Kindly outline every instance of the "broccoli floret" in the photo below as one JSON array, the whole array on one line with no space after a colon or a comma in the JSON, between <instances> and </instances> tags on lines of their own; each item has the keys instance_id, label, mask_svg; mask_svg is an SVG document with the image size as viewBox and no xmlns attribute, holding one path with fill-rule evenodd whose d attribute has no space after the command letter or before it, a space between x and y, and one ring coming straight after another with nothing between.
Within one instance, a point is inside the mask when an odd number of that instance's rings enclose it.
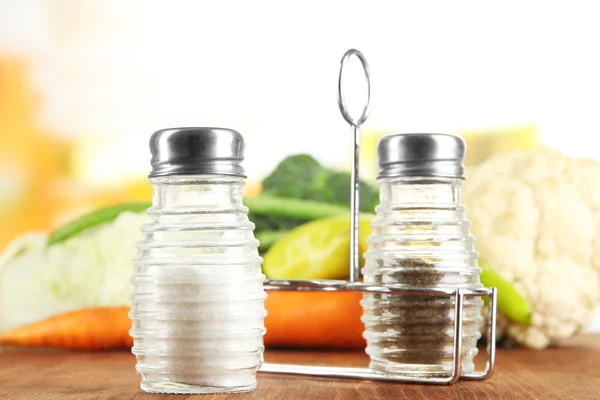
<instances>
[{"instance_id":1,"label":"broccoli floret","mask_svg":"<svg viewBox=\"0 0 600 400\"><path fill-rule=\"evenodd\" d=\"M286 232L302 224L317 219L337 215L349 215L350 195L350 174L346 172L340 172L323 167L320 163L311 156L306 154L299 154L290 156L281 161L272 173L262 181L262 195L252 198L247 198L243 201L249 209L249 219L254 222L256 234L260 239L261 245L259 249L262 254L280 237ZM361 180L360 195L360 209L364 212L373 212L379 198L378 189Z\"/></svg>"},{"instance_id":2,"label":"broccoli floret","mask_svg":"<svg viewBox=\"0 0 600 400\"><path fill-rule=\"evenodd\" d=\"M324 168L311 156L306 154L290 155L280 162L270 175L265 178L262 183L262 187L263 193L267 193L274 196L289 197L303 199L315 199L312 192L314 179Z\"/></svg>"},{"instance_id":3,"label":"broccoli floret","mask_svg":"<svg viewBox=\"0 0 600 400\"><path fill-rule=\"evenodd\" d=\"M324 197L317 200L333 203L350 205L350 199L351 177L350 173L344 172L339 172L331 170L326 170L317 176L318 186L323 189L319 193ZM359 207L362 212L373 212L379 201L379 192L377 188L361 180L360 185Z\"/></svg>"},{"instance_id":4,"label":"broccoli floret","mask_svg":"<svg viewBox=\"0 0 600 400\"><path fill-rule=\"evenodd\" d=\"M263 182L263 193L274 196L298 198L348 206L350 202L350 174L346 172L339 172L324 167L310 155L304 154L299 154L286 157ZM372 212L377 204L379 199L378 189L368 183L361 180L360 192L360 210L364 212Z\"/></svg>"}]
</instances>

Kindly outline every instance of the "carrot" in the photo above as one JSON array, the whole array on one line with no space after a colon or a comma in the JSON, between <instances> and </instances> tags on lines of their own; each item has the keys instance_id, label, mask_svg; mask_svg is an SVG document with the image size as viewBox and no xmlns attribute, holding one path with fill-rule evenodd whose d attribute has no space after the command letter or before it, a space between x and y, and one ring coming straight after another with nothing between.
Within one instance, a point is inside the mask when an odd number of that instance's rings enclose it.
<instances>
[{"instance_id":1,"label":"carrot","mask_svg":"<svg viewBox=\"0 0 600 400\"><path fill-rule=\"evenodd\" d=\"M20 328L0 333L0 343L4 344L19 345L31 347L50 347L83 350L96 350L120 348L131 348L132 340L128 332L132 324L128 316L129 307L116 307L114 308L100 308L84 309L58 315L42 321Z\"/></svg>"},{"instance_id":2,"label":"carrot","mask_svg":"<svg viewBox=\"0 0 600 400\"><path fill-rule=\"evenodd\" d=\"M268 314L265 320L267 332L264 339L266 346L277 347L300 347L356 349L365 347L365 341L362 335L364 329L361 321L362 309L359 303L362 297L362 293L352 292L302 292L270 291L265 303Z\"/></svg>"},{"instance_id":3,"label":"carrot","mask_svg":"<svg viewBox=\"0 0 600 400\"><path fill-rule=\"evenodd\" d=\"M365 347L365 341L362 336L363 325L360 319L362 309L359 303L362 294L353 292L343 293L271 291L265 303L268 315L265 321L266 328L265 345L271 347L301 347L357 349ZM58 315L36 323L0 334L0 344L8 344L32 347L49 347L82 350L93 350L129 348L133 345L129 332L131 325L128 315L129 307L83 309Z\"/></svg>"}]
</instances>

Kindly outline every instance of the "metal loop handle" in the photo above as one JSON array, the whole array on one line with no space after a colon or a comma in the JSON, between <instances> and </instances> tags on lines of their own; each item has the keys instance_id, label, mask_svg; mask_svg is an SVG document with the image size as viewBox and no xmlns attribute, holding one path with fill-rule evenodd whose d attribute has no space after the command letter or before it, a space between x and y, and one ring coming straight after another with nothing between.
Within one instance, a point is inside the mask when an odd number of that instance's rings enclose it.
<instances>
[{"instance_id":1,"label":"metal loop handle","mask_svg":"<svg viewBox=\"0 0 600 400\"><path fill-rule=\"evenodd\" d=\"M343 118L351 125L357 127L361 125L368 117L370 109L370 96L371 92L370 77L370 69L365 57L359 50L353 49L349 49L343 56L340 63L340 68L338 82L338 105ZM366 81L367 85L367 96L366 103L363 108L362 112L358 118L353 118L348 111L343 94L342 83L342 79L344 67L349 58L354 55L357 57L361 63Z\"/></svg>"},{"instance_id":2,"label":"metal loop handle","mask_svg":"<svg viewBox=\"0 0 600 400\"><path fill-rule=\"evenodd\" d=\"M340 111L343 117L351 126L352 140L352 154L351 187L350 210L351 223L350 240L350 282L356 283L360 281L359 228L359 220L360 206L359 202L360 194L359 162L360 126L367 118L369 113L370 99L370 73L368 64L363 54L359 51L355 49L349 49L343 56L341 60L338 83L338 103ZM349 59L354 54L362 64L363 70L367 85L367 98L361 114L358 118L353 118L350 114L346 106L343 94L342 85L342 80L344 67Z\"/></svg>"}]
</instances>

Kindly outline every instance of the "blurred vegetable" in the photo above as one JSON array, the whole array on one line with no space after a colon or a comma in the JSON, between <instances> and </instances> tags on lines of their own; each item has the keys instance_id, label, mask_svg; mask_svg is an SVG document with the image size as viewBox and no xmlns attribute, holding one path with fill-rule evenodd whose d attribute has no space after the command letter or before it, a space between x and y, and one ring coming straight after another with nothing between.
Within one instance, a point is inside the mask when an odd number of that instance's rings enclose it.
<instances>
[{"instance_id":1,"label":"blurred vegetable","mask_svg":"<svg viewBox=\"0 0 600 400\"><path fill-rule=\"evenodd\" d=\"M509 322L505 332L499 332L523 346L540 349L559 342L576 334L593 320L600 291L600 235L600 163L592 160L572 159L554 150L544 147L531 150L500 154L469 171L463 197L482 262L513 287L531 307L531 321L525 325L519 317ZM522 300L512 299L508 305L505 292L498 306L510 317L506 310Z\"/></svg>"},{"instance_id":2,"label":"blurred vegetable","mask_svg":"<svg viewBox=\"0 0 600 400\"><path fill-rule=\"evenodd\" d=\"M56 230L49 236L48 241L49 246L66 240L86 230L108 222L112 221L124 211L128 211L136 213L145 211L152 205L149 203L127 203L108 207L97 210L82 216Z\"/></svg>"},{"instance_id":3,"label":"blurred vegetable","mask_svg":"<svg viewBox=\"0 0 600 400\"><path fill-rule=\"evenodd\" d=\"M260 244L259 249L259 254L264 255L266 251L274 244L281 239L288 233L287 231L271 230L263 230L261 231L255 232L255 236L257 240L259 240Z\"/></svg>"},{"instance_id":4,"label":"blurred vegetable","mask_svg":"<svg viewBox=\"0 0 600 400\"><path fill-rule=\"evenodd\" d=\"M76 229L60 229L56 232L69 232L48 247L48 236L42 233L31 233L18 238L0 255L0 322L1 342L34 346L66 347L76 349L91 349L127 346L129 323L126 314L130 289L131 261L135 256L135 243L141 235L140 226L146 219L145 213L133 213L131 205L121 205L84 216L67 225ZM360 293L318 294L282 292L277 294L271 293L267 303L272 333L266 343L317 346L360 347L362 341L360 323ZM313 271L316 277L330 278L332 274L340 278L347 277L349 248L348 239L349 221L345 215L315 221L316 231L307 233L309 238L316 233L317 241L310 246L325 244L328 234L341 239L342 247L333 246L339 253L333 263L339 263L336 271L330 270L326 259L318 257L311 259L323 272ZM250 204L258 213L272 211L277 215L293 214L312 217L348 211L342 207L331 206L323 208L291 207L297 200L265 197L249 200ZM288 315L312 315L312 317L295 320L286 331L295 330L301 323L307 336L302 340L283 341ZM366 248L365 240L369 230L369 217L362 217L361 249ZM262 241L277 241L285 232L263 231ZM282 273L291 273L300 278L310 278L306 270L292 268ZM316 255L313 251L301 253ZM283 312L290 307L290 314ZM336 312L333 318L328 312ZM349 312L352 318L345 319Z\"/></svg>"},{"instance_id":5,"label":"blurred vegetable","mask_svg":"<svg viewBox=\"0 0 600 400\"><path fill-rule=\"evenodd\" d=\"M47 236L42 233L32 233L16 238L0 256L0 332L18 328L63 313L87 308L128 306L131 288L129 279L133 271L132 261L137 253L136 243L141 237L140 225L147 219L145 214L126 211L118 215L114 220L85 230L63 242L47 247Z\"/></svg>"},{"instance_id":6,"label":"blurred vegetable","mask_svg":"<svg viewBox=\"0 0 600 400\"><path fill-rule=\"evenodd\" d=\"M5 332L3 340L23 343L84 348L88 342L91 349L101 345L87 340L87 330L69 330L69 324L91 327L85 319L94 315L77 310L102 310L113 307L127 307L132 269L131 261L135 256L135 244L141 236L140 225L148 218L144 212L150 203L131 203L101 209L78 218L57 230L48 237L44 234L30 234L17 238L0 257L0 332ZM244 202L249 209L249 217L256 225L256 235L261 241L261 252L272 246L280 246L267 258L272 266L270 275L310 279L347 278L349 255L349 209L339 191L343 189L349 193L349 176L322 168L312 157L300 155L282 163L278 168L291 168L289 183L280 174L278 184L289 185L299 191L275 190L274 177L262 195L244 198ZM328 307L346 307L338 299L347 299L356 294L329 297ZM368 218L360 222L364 224L361 234L361 252L366 248L365 240L369 230ZM317 340L309 335L307 339L311 345L328 342L327 336ZM319 222L299 229L299 233L287 233L305 222L315 221ZM313 309L314 303L305 303L306 311L318 316L320 311ZM327 323L339 322L336 330L345 330L345 322L334 318ZM287 293L274 295L281 298L298 298L298 294ZM314 200L306 198L311 190L316 195ZM307 325L308 332L317 332L314 326ZM278 326L277 311L272 320ZM359 309L358 300L351 304ZM321 320L329 319L323 313ZM98 331L102 340L103 331ZM292 194L300 198L288 197Z\"/></svg>"},{"instance_id":7,"label":"blurred vegetable","mask_svg":"<svg viewBox=\"0 0 600 400\"><path fill-rule=\"evenodd\" d=\"M282 197L288 197L318 201L329 203L342 204L348 206L350 202L350 173L335 171L321 166L311 155L300 154L290 156L281 161L272 173L263 180L262 188L263 194L272 195ZM361 211L373 212L379 200L379 193L377 188L361 180L360 205Z\"/></svg>"},{"instance_id":8,"label":"blurred vegetable","mask_svg":"<svg viewBox=\"0 0 600 400\"><path fill-rule=\"evenodd\" d=\"M362 336L363 326L361 321L362 309L360 305L361 293L352 292L342 293L307 292L277 292L269 292L265 305L268 313L265 323L267 330L265 345L274 347L281 346L290 346L340 348L353 349L364 348L365 342ZM131 325L128 315L129 307L83 309L60 314L26 326L9 331L0 334L0 343L32 347L49 347L82 350L93 350L129 348L133 345L129 332Z\"/></svg>"},{"instance_id":9,"label":"blurred vegetable","mask_svg":"<svg viewBox=\"0 0 600 400\"><path fill-rule=\"evenodd\" d=\"M255 225L255 234L260 243L259 252L263 254L279 239L285 236L286 232L306 222L321 218L339 215L349 215L349 209L340 205L330 204L306 200L261 195L256 197L244 198L244 203L249 209L249 218Z\"/></svg>"},{"instance_id":10,"label":"blurred vegetable","mask_svg":"<svg viewBox=\"0 0 600 400\"><path fill-rule=\"evenodd\" d=\"M288 157L281 161L272 173L262 181L262 194L254 197L245 196L244 203L249 209L249 218L256 226L255 233L261 244L259 250L264 255L275 242L277 237L282 237L285 233L303 224L317 219L340 215L349 215L350 191L350 174L325 168L311 156L306 154L296 154ZM361 210L373 211L378 201L379 194L377 188L361 180Z\"/></svg>"},{"instance_id":11,"label":"blurred vegetable","mask_svg":"<svg viewBox=\"0 0 600 400\"><path fill-rule=\"evenodd\" d=\"M498 290L498 311L516 323L527 324L531 323L531 307L527 300L516 290L512 284L505 280L495 272L487 268L482 267L482 272L480 277L481 283L488 287L496 287ZM485 299L487 304L487 296Z\"/></svg>"},{"instance_id":12,"label":"blurred vegetable","mask_svg":"<svg viewBox=\"0 0 600 400\"><path fill-rule=\"evenodd\" d=\"M262 193L272 194L276 196L315 200L316 193L311 192L316 189L312 187L314 177L324 169L312 156L306 154L290 155L280 162L272 173L263 180L262 185Z\"/></svg>"},{"instance_id":13,"label":"blurred vegetable","mask_svg":"<svg viewBox=\"0 0 600 400\"><path fill-rule=\"evenodd\" d=\"M57 315L33 324L6 332L0 334L0 343L32 347L48 347L84 350L97 350L121 348L131 348L132 340L128 333L132 323L128 316L129 307L118 307L116 308L99 308L83 309Z\"/></svg>"},{"instance_id":14,"label":"blurred vegetable","mask_svg":"<svg viewBox=\"0 0 600 400\"><path fill-rule=\"evenodd\" d=\"M458 133L465 141L468 149L464 165L473 166L477 165L496 154L504 153L516 150L528 150L539 146L539 136L535 124L528 123L522 125L484 129L473 131L464 131Z\"/></svg>"},{"instance_id":15,"label":"blurred vegetable","mask_svg":"<svg viewBox=\"0 0 600 400\"><path fill-rule=\"evenodd\" d=\"M337 215L349 214L349 209L340 205L330 204L307 200L262 195L251 198L244 198L244 203L249 209L249 219L256 225L256 231L267 230L289 230L306 222L321 218Z\"/></svg>"},{"instance_id":16,"label":"blurred vegetable","mask_svg":"<svg viewBox=\"0 0 600 400\"><path fill-rule=\"evenodd\" d=\"M339 205L286 198L279 198L271 196L259 196L257 197L246 197L243 202L249 209L249 217L256 225L257 234L261 243L261 248L266 250L279 238L285 234L285 230L294 228L303 222L334 215L349 214L349 209ZM143 212L150 207L152 203L141 202L139 203L125 203L96 210L80 217L54 231L48 239L48 245L54 245L70 238L87 229L113 221L122 211Z\"/></svg>"},{"instance_id":17,"label":"blurred vegetable","mask_svg":"<svg viewBox=\"0 0 600 400\"><path fill-rule=\"evenodd\" d=\"M267 332L264 339L267 346L295 346L321 348L338 348L357 349L364 348L365 341L362 335L364 329L361 321L362 309L360 302L363 293L353 292L338 292L334 293L320 292L293 292L271 291L264 303L268 313L265 322Z\"/></svg>"},{"instance_id":18,"label":"blurred vegetable","mask_svg":"<svg viewBox=\"0 0 600 400\"><path fill-rule=\"evenodd\" d=\"M310 222L294 229L274 244L264 256L263 271L269 279L344 279L348 277L349 269L350 239L350 224L349 217L331 217ZM361 255L367 249L366 238L370 231L370 225L371 217L361 217L360 222L361 236L360 251Z\"/></svg>"},{"instance_id":19,"label":"blurred vegetable","mask_svg":"<svg viewBox=\"0 0 600 400\"><path fill-rule=\"evenodd\" d=\"M57 211L57 204L52 194L57 186L62 185L71 170L71 140L54 132L45 130L38 122L41 100L32 78L33 69L30 60L21 52L1 51L0 58L0 219L2 225L0 232L0 251L18 234L34 230L45 230L51 223ZM0 13L6 12L6 5L2 4Z\"/></svg>"},{"instance_id":20,"label":"blurred vegetable","mask_svg":"<svg viewBox=\"0 0 600 400\"><path fill-rule=\"evenodd\" d=\"M147 218L144 212L135 213L128 210L141 211L147 209L148 203L120 205L100 210L79 218L56 231L49 237L42 233L33 233L17 237L0 256L0 332L19 327L65 312L92 307L127 306L130 288L129 279L133 268L131 262L137 252L135 244L141 236L140 226ZM258 216L270 212L276 217L289 215L294 218L316 218L348 212L344 207L290 199L279 199L261 196L256 198L246 199ZM284 236L286 232L258 231L256 235L267 244L275 242L278 238Z\"/></svg>"}]
</instances>

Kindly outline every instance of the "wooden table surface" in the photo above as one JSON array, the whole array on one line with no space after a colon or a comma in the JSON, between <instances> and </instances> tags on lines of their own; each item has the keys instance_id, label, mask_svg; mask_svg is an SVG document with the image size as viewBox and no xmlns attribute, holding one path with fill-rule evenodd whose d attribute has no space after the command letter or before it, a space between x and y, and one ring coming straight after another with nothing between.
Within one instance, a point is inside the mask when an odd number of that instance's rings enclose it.
<instances>
[{"instance_id":1,"label":"wooden table surface","mask_svg":"<svg viewBox=\"0 0 600 400\"><path fill-rule=\"evenodd\" d=\"M452 386L435 386L347 380L329 380L295 376L259 373L259 386L254 392L242 394L189 396L146 394L139 389L139 377L134 370L135 358L127 352L81 353L0 348L0 399L8 400L133 399L169 400L188 399L259 399L263 400L324 399L352 400L357 399L504 399L600 399L600 335L586 334L567 343L562 347L540 351L499 349L497 355L497 366L495 374L488 381L462 381ZM361 351L352 353L303 351L271 351L266 352L266 361L363 366L369 361Z\"/></svg>"}]
</instances>

